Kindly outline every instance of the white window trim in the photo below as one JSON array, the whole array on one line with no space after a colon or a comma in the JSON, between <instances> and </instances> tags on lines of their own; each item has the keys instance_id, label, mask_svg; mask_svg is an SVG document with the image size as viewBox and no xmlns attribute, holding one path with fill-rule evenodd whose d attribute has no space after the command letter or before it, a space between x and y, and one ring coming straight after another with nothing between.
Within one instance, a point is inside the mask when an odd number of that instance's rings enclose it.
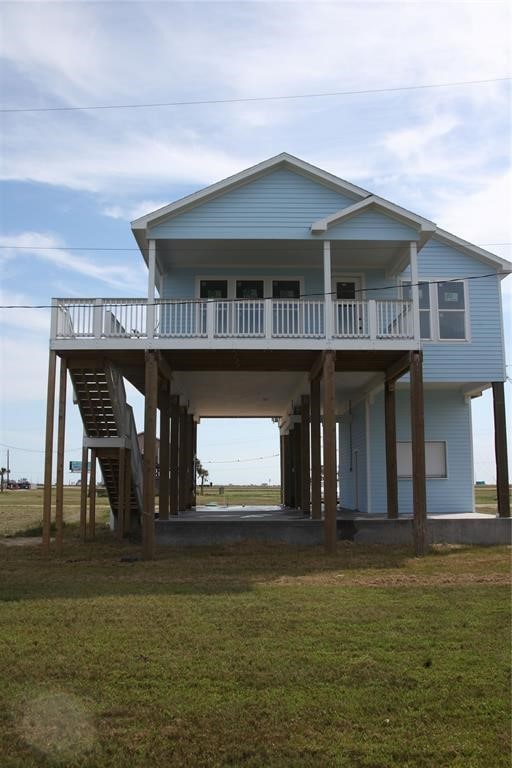
<instances>
[{"instance_id":1,"label":"white window trim","mask_svg":"<svg viewBox=\"0 0 512 768\"><path fill-rule=\"evenodd\" d=\"M445 463L446 473L444 476L436 475L435 476L426 474L426 481L445 481L449 479L449 467L448 444L447 440L439 439L431 439L425 440L425 444L434 443L444 443ZM412 475L402 475L398 474L398 481L412 481ZM397 440L397 444L407 444L411 445L411 451L412 449L412 440Z\"/></svg>"},{"instance_id":2,"label":"white window trim","mask_svg":"<svg viewBox=\"0 0 512 768\"><path fill-rule=\"evenodd\" d=\"M353 272L347 273L334 269L331 273L331 288L333 301L337 301L336 294L336 284L339 282L359 281L360 288L355 290L360 290L360 295L355 297L354 301L362 300L362 301L366 300L365 290L366 292L365 279L365 273L357 273Z\"/></svg>"},{"instance_id":3,"label":"white window trim","mask_svg":"<svg viewBox=\"0 0 512 768\"><path fill-rule=\"evenodd\" d=\"M429 283L430 323L430 338L421 338L421 343L464 344L471 342L471 331L468 284L466 279L455 277L432 278L419 277L419 283L425 282ZM461 339L440 338L439 317L439 311L438 296L438 284L445 282L458 282L463 284L464 298L464 310L446 310L449 311L464 311L464 323L465 337ZM400 279L400 288L403 296L403 289L406 284L410 284L411 280L405 277ZM428 310L420 310L420 312L425 312Z\"/></svg>"},{"instance_id":4,"label":"white window trim","mask_svg":"<svg viewBox=\"0 0 512 768\"><path fill-rule=\"evenodd\" d=\"M246 281L262 281L264 285L264 298L272 298L272 285L273 281L295 281L299 282L300 297L304 296L304 277L283 275L282 276L240 275L205 275L196 275L195 282L195 298L200 299L200 285L201 281L227 281L227 300L236 300L236 282L241 280Z\"/></svg>"}]
</instances>

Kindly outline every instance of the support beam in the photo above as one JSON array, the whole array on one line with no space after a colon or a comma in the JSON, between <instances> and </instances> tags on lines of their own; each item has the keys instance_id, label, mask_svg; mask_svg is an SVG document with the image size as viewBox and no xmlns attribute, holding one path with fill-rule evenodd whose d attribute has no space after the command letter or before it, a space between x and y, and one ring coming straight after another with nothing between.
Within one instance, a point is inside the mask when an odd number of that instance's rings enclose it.
<instances>
[{"instance_id":1,"label":"support beam","mask_svg":"<svg viewBox=\"0 0 512 768\"><path fill-rule=\"evenodd\" d=\"M53 449L54 414L55 400L56 358L56 353L51 349L49 353L47 396L46 421L45 450L44 489L43 502L43 515L42 548L44 554L49 554L50 548L51 517L52 497L52 471Z\"/></svg>"},{"instance_id":2,"label":"support beam","mask_svg":"<svg viewBox=\"0 0 512 768\"><path fill-rule=\"evenodd\" d=\"M192 462L191 466L192 478L191 506L196 507L197 485L196 463L197 451L197 429L198 425L192 416Z\"/></svg>"},{"instance_id":3,"label":"support beam","mask_svg":"<svg viewBox=\"0 0 512 768\"><path fill-rule=\"evenodd\" d=\"M294 485L295 507L302 509L302 476L301 453L301 424L297 423L293 431L294 451L293 450L294 460Z\"/></svg>"},{"instance_id":4,"label":"support beam","mask_svg":"<svg viewBox=\"0 0 512 768\"><path fill-rule=\"evenodd\" d=\"M125 516L127 515L126 500L126 448L120 448L119 451L118 487L118 507L117 512L116 535L117 539L122 539L124 534L125 524Z\"/></svg>"},{"instance_id":5,"label":"support beam","mask_svg":"<svg viewBox=\"0 0 512 768\"><path fill-rule=\"evenodd\" d=\"M311 441L311 479L312 501L312 519L321 519L321 414L320 391L320 378L311 379L310 392Z\"/></svg>"},{"instance_id":6,"label":"support beam","mask_svg":"<svg viewBox=\"0 0 512 768\"><path fill-rule=\"evenodd\" d=\"M301 509L304 514L310 514L311 506L310 454L310 399L309 395L302 395L301 398Z\"/></svg>"},{"instance_id":7,"label":"support beam","mask_svg":"<svg viewBox=\"0 0 512 768\"><path fill-rule=\"evenodd\" d=\"M168 519L169 515L169 485L170 447L169 443L170 437L170 425L169 388L167 384L161 391L160 404L160 473L159 496L159 519Z\"/></svg>"},{"instance_id":8,"label":"support beam","mask_svg":"<svg viewBox=\"0 0 512 768\"><path fill-rule=\"evenodd\" d=\"M510 498L508 469L507 446L505 402L503 382L492 382L495 438L496 474L498 513L499 517L510 517Z\"/></svg>"},{"instance_id":9,"label":"support beam","mask_svg":"<svg viewBox=\"0 0 512 768\"><path fill-rule=\"evenodd\" d=\"M387 381L391 382L395 382L399 378L409 372L410 361L410 357L409 353L406 353L388 367L385 372L385 377Z\"/></svg>"},{"instance_id":10,"label":"support beam","mask_svg":"<svg viewBox=\"0 0 512 768\"><path fill-rule=\"evenodd\" d=\"M326 339L330 339L332 337L333 329L333 305L331 292L332 292L331 250L331 244L329 240L325 240L323 246L324 289L324 303L325 333Z\"/></svg>"},{"instance_id":11,"label":"support beam","mask_svg":"<svg viewBox=\"0 0 512 768\"><path fill-rule=\"evenodd\" d=\"M288 433L284 435L284 469L285 473L284 484L284 502L285 506L291 508L292 506L292 484L293 480L292 469L292 452L290 434Z\"/></svg>"},{"instance_id":12,"label":"support beam","mask_svg":"<svg viewBox=\"0 0 512 768\"><path fill-rule=\"evenodd\" d=\"M171 424L170 447L170 475L169 498L169 509L171 517L178 514L179 506L179 425L180 421L178 400L177 396L171 396Z\"/></svg>"},{"instance_id":13,"label":"support beam","mask_svg":"<svg viewBox=\"0 0 512 768\"><path fill-rule=\"evenodd\" d=\"M96 449L92 448L91 451L91 465L89 489L89 537L90 541L95 541L96 527L96 494L97 490L96 485L96 460L97 458Z\"/></svg>"},{"instance_id":14,"label":"support beam","mask_svg":"<svg viewBox=\"0 0 512 768\"><path fill-rule=\"evenodd\" d=\"M82 450L81 477L80 504L80 537L82 542L85 543L87 539L87 503L88 481L88 460L89 450L84 443Z\"/></svg>"},{"instance_id":15,"label":"support beam","mask_svg":"<svg viewBox=\"0 0 512 768\"><path fill-rule=\"evenodd\" d=\"M67 363L65 358L61 357L60 362L59 397L58 420L57 451L56 495L56 506L55 510L56 524L56 534L55 541L58 554L62 554L63 540L63 506L64 484L64 459L65 437L66 407L67 369Z\"/></svg>"},{"instance_id":16,"label":"support beam","mask_svg":"<svg viewBox=\"0 0 512 768\"><path fill-rule=\"evenodd\" d=\"M154 352L146 350L145 357L145 410L144 433L143 497L142 534L143 556L147 560L154 558L154 529L155 495L156 447L156 417L158 390L158 366Z\"/></svg>"},{"instance_id":17,"label":"support beam","mask_svg":"<svg viewBox=\"0 0 512 768\"><path fill-rule=\"evenodd\" d=\"M179 511L184 511L186 508L186 502L187 474L186 470L187 464L187 421L186 408L180 405L179 426L179 507Z\"/></svg>"},{"instance_id":18,"label":"support beam","mask_svg":"<svg viewBox=\"0 0 512 768\"><path fill-rule=\"evenodd\" d=\"M286 449L287 451L286 442L286 436L280 433L280 500L281 506L286 506Z\"/></svg>"},{"instance_id":19,"label":"support beam","mask_svg":"<svg viewBox=\"0 0 512 768\"><path fill-rule=\"evenodd\" d=\"M148 300L146 322L147 320L147 335L148 339L152 339L154 337L155 325L155 298L156 276L156 241L153 239L148 239Z\"/></svg>"},{"instance_id":20,"label":"support beam","mask_svg":"<svg viewBox=\"0 0 512 768\"><path fill-rule=\"evenodd\" d=\"M387 497L387 517L391 519L398 518L398 487L397 464L396 420L396 409L395 384L386 379L384 400L385 410L385 443L386 465Z\"/></svg>"},{"instance_id":21,"label":"support beam","mask_svg":"<svg viewBox=\"0 0 512 768\"><path fill-rule=\"evenodd\" d=\"M427 549L426 530L426 519L427 515L426 500L425 438L424 433L424 409L422 363L422 352L416 351L411 353L410 364L410 395L411 417L412 465L413 515L414 546L416 555L424 555Z\"/></svg>"},{"instance_id":22,"label":"support beam","mask_svg":"<svg viewBox=\"0 0 512 768\"><path fill-rule=\"evenodd\" d=\"M337 544L337 518L336 467L336 429L335 406L335 351L328 351L325 355L323 373L323 435L324 479L324 502L325 514L324 518L325 546L327 552L332 553L336 552Z\"/></svg>"}]
</instances>

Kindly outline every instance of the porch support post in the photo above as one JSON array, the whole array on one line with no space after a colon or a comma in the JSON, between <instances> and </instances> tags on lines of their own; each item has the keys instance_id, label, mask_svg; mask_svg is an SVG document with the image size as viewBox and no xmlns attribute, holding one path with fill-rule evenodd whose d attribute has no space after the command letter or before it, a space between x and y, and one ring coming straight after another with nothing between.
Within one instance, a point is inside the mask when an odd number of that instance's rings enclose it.
<instances>
[{"instance_id":1,"label":"porch support post","mask_svg":"<svg viewBox=\"0 0 512 768\"><path fill-rule=\"evenodd\" d=\"M126 448L119 448L118 496L118 508L117 513L116 536L118 539L122 539L124 534L126 507Z\"/></svg>"},{"instance_id":2,"label":"porch support post","mask_svg":"<svg viewBox=\"0 0 512 768\"><path fill-rule=\"evenodd\" d=\"M89 489L89 537L90 541L95 541L96 525L96 462L97 456L96 449L92 448L91 451L91 465Z\"/></svg>"},{"instance_id":3,"label":"porch support post","mask_svg":"<svg viewBox=\"0 0 512 768\"><path fill-rule=\"evenodd\" d=\"M80 499L80 534L82 542L85 543L87 539L87 504L88 482L88 456L89 452L87 447L83 444L82 451L81 476ZM85 432L84 434L84 442L85 440Z\"/></svg>"},{"instance_id":4,"label":"porch support post","mask_svg":"<svg viewBox=\"0 0 512 768\"><path fill-rule=\"evenodd\" d=\"M55 515L56 517L56 547L58 554L62 554L63 538L63 503L64 481L64 458L65 436L66 406L67 370L67 363L64 357L61 357L60 362L59 397L58 422L57 449L56 499Z\"/></svg>"},{"instance_id":5,"label":"porch support post","mask_svg":"<svg viewBox=\"0 0 512 768\"><path fill-rule=\"evenodd\" d=\"M396 409L395 386L395 382L385 381L385 431L386 465L387 497L387 517L391 519L398 517L398 496L397 463L396 426Z\"/></svg>"},{"instance_id":6,"label":"porch support post","mask_svg":"<svg viewBox=\"0 0 512 768\"><path fill-rule=\"evenodd\" d=\"M179 507L179 422L179 408L177 396L171 396L171 425L170 448L170 477L169 500L169 507L170 515L177 515Z\"/></svg>"},{"instance_id":7,"label":"porch support post","mask_svg":"<svg viewBox=\"0 0 512 768\"><path fill-rule=\"evenodd\" d=\"M311 475L312 497L312 519L321 519L321 436L320 432L321 428L320 395L320 376L311 380L310 388L311 426Z\"/></svg>"},{"instance_id":8,"label":"porch support post","mask_svg":"<svg viewBox=\"0 0 512 768\"><path fill-rule=\"evenodd\" d=\"M311 504L310 467L310 399L309 395L301 395L301 493L302 503L301 507L304 514L310 514Z\"/></svg>"},{"instance_id":9,"label":"porch support post","mask_svg":"<svg viewBox=\"0 0 512 768\"><path fill-rule=\"evenodd\" d=\"M154 351L145 351L145 419L144 424L143 505L142 541L143 547L143 556L147 561L154 558L154 529L155 495L156 447L156 419L158 384L158 364Z\"/></svg>"},{"instance_id":10,"label":"porch support post","mask_svg":"<svg viewBox=\"0 0 512 768\"><path fill-rule=\"evenodd\" d=\"M412 463L413 516L414 546L416 555L424 555L427 549L426 532L426 480L425 457L423 380L422 375L422 352L415 351L410 354L410 395L411 417Z\"/></svg>"},{"instance_id":11,"label":"porch support post","mask_svg":"<svg viewBox=\"0 0 512 768\"><path fill-rule=\"evenodd\" d=\"M49 356L47 394L46 425L45 449L44 491L43 502L43 517L42 548L44 554L49 554L50 548L51 515L52 499L52 471L53 449L54 414L55 398L56 360L56 352L50 349Z\"/></svg>"},{"instance_id":12,"label":"porch support post","mask_svg":"<svg viewBox=\"0 0 512 768\"><path fill-rule=\"evenodd\" d=\"M191 418L191 497L190 502L192 507L196 506L196 459L197 449L197 423L192 415Z\"/></svg>"},{"instance_id":13,"label":"porch support post","mask_svg":"<svg viewBox=\"0 0 512 768\"><path fill-rule=\"evenodd\" d=\"M169 392L168 383L161 389L160 404L160 474L159 497L159 519L168 519L169 515L169 458L170 448L169 443L170 435Z\"/></svg>"},{"instance_id":14,"label":"porch support post","mask_svg":"<svg viewBox=\"0 0 512 768\"><path fill-rule=\"evenodd\" d=\"M295 488L296 488L295 478L296 474L295 459L295 425L293 422L288 434L289 456L289 504L290 508L297 508L297 501Z\"/></svg>"},{"instance_id":15,"label":"porch support post","mask_svg":"<svg viewBox=\"0 0 512 768\"><path fill-rule=\"evenodd\" d=\"M332 289L331 266L331 244L329 240L325 240L323 246L323 259L324 281L324 302L325 324L325 333L326 339L332 338L333 328L332 298L331 293Z\"/></svg>"},{"instance_id":16,"label":"porch support post","mask_svg":"<svg viewBox=\"0 0 512 768\"><path fill-rule=\"evenodd\" d=\"M411 281L411 294L413 305L414 333L414 339L419 342L421 337L420 330L419 292L419 276L417 254L417 243L414 241L410 241L410 259Z\"/></svg>"},{"instance_id":17,"label":"porch support post","mask_svg":"<svg viewBox=\"0 0 512 768\"><path fill-rule=\"evenodd\" d=\"M124 508L122 532L122 537L131 530L131 455L131 450L126 450L125 471L125 491Z\"/></svg>"},{"instance_id":18,"label":"porch support post","mask_svg":"<svg viewBox=\"0 0 512 768\"><path fill-rule=\"evenodd\" d=\"M187 480L186 476L187 454L187 435L187 421L186 408L180 405L179 426L179 505L179 511L184 511L186 508L186 494Z\"/></svg>"},{"instance_id":19,"label":"porch support post","mask_svg":"<svg viewBox=\"0 0 512 768\"><path fill-rule=\"evenodd\" d=\"M295 467L294 480L295 507L302 509L303 502L302 495L302 489L301 442L301 424L296 422L293 434L294 446L294 469Z\"/></svg>"},{"instance_id":20,"label":"porch support post","mask_svg":"<svg viewBox=\"0 0 512 768\"><path fill-rule=\"evenodd\" d=\"M335 351L327 351L324 356L323 375L323 435L324 479L324 502L325 512L324 519L325 545L327 552L332 553L336 552L337 536L337 521L336 514L337 510L336 479L336 429L335 406Z\"/></svg>"},{"instance_id":21,"label":"porch support post","mask_svg":"<svg viewBox=\"0 0 512 768\"><path fill-rule=\"evenodd\" d=\"M497 491L498 513L499 517L510 517L510 501L508 467L507 452L506 417L504 391L504 382L492 382L493 399L495 442L496 470L496 481Z\"/></svg>"},{"instance_id":22,"label":"porch support post","mask_svg":"<svg viewBox=\"0 0 512 768\"><path fill-rule=\"evenodd\" d=\"M284 480L284 505L287 507L292 507L291 495L292 473L292 463L290 434L288 433L283 436L284 440L284 473L285 471Z\"/></svg>"},{"instance_id":23,"label":"porch support post","mask_svg":"<svg viewBox=\"0 0 512 768\"><path fill-rule=\"evenodd\" d=\"M285 485L286 481L285 474L285 436L280 433L280 501L281 505L285 505Z\"/></svg>"},{"instance_id":24,"label":"porch support post","mask_svg":"<svg viewBox=\"0 0 512 768\"><path fill-rule=\"evenodd\" d=\"M148 241L148 294L147 317L147 335L148 339L152 339L154 337L155 325L155 298L156 276L156 242L153 238Z\"/></svg>"}]
</instances>

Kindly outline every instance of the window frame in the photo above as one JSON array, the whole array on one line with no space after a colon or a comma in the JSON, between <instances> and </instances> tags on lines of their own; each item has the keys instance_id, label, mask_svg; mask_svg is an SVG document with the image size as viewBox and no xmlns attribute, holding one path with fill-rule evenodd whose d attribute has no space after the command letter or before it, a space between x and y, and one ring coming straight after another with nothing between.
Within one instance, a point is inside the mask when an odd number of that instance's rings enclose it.
<instances>
[{"instance_id":1,"label":"window frame","mask_svg":"<svg viewBox=\"0 0 512 768\"><path fill-rule=\"evenodd\" d=\"M431 439L429 440L425 440L425 446L432 444L440 444L444 445L444 453L445 475L434 474L429 474L426 466L426 480L449 480L448 444L447 440ZM400 469L399 465L400 461L398 450L398 445L406 445L410 446L411 454L411 460L412 458L412 440L397 440L397 476L398 480L412 480L412 474L400 474Z\"/></svg>"},{"instance_id":2,"label":"window frame","mask_svg":"<svg viewBox=\"0 0 512 768\"><path fill-rule=\"evenodd\" d=\"M241 275L234 273L222 276L201 274L195 276L195 299L200 301L200 287L201 281L214 280L212 281L223 280L227 281L227 299L221 299L218 301L242 301L245 299L236 299L236 285L237 281L259 281L263 282L264 290L264 298L269 298L273 301L278 301L272 298L273 281L281 280L286 281L294 281L299 282L300 294L300 299L289 299L289 301L300 301L304 295L304 277L292 274L290 275L252 275L254 274ZM254 301L260 301L264 299L252 299ZM251 299L246 299L246 301L250 301Z\"/></svg>"},{"instance_id":3,"label":"window frame","mask_svg":"<svg viewBox=\"0 0 512 768\"><path fill-rule=\"evenodd\" d=\"M471 341L470 328L471 330L468 283L466 279L457 277L429 278L420 277L419 282L428 284L429 291L430 337L421 337L421 341L427 343L456 344L464 344ZM448 310L439 308L438 295L438 288L441 283L461 283L463 287L464 309ZM440 334L439 312L464 312L464 338L442 338ZM402 297L405 301L404 288L412 283L410 278L400 278L400 288ZM428 311L424 309L420 309L420 313Z\"/></svg>"}]
</instances>

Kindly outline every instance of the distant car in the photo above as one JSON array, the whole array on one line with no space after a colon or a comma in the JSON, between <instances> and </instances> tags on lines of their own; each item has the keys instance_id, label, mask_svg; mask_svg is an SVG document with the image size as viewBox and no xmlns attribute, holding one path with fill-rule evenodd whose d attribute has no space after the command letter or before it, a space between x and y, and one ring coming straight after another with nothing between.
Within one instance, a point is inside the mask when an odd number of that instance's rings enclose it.
<instances>
[{"instance_id":1,"label":"distant car","mask_svg":"<svg viewBox=\"0 0 512 768\"><path fill-rule=\"evenodd\" d=\"M5 483L5 488L9 490L18 489L18 484L14 481L13 481L10 480Z\"/></svg>"},{"instance_id":2,"label":"distant car","mask_svg":"<svg viewBox=\"0 0 512 768\"><path fill-rule=\"evenodd\" d=\"M27 478L22 478L17 481L17 487L20 489L30 489L31 485Z\"/></svg>"}]
</instances>

